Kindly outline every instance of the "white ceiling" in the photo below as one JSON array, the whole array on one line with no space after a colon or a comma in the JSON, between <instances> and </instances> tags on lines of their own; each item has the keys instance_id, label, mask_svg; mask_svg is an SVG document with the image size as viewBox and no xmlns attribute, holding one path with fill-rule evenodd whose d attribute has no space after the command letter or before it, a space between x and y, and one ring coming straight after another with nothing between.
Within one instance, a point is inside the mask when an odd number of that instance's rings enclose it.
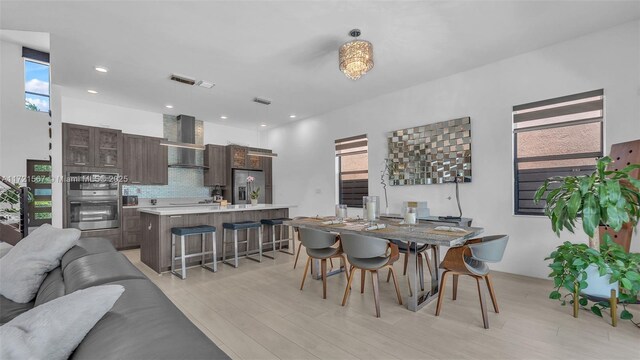
<instances>
[{"instance_id":1,"label":"white ceiling","mask_svg":"<svg viewBox=\"0 0 640 360\"><path fill-rule=\"evenodd\" d=\"M295 113L301 119L433 79L449 75L632 20L640 18L640 2L593 1L587 2L559 1L476 1L472 2L328 1L315 2L295 1L218 1L214 2L152 1L31 2L2 0L0 4L0 24L3 29L49 32L51 36L52 81L65 88L65 95L156 112L194 115L200 119L243 127L257 127L261 122L273 126L292 121L288 115ZM373 42L375 68L357 82L349 80L338 70L337 49L352 28L361 28L362 38ZM185 86L167 80L172 72L217 83L212 89ZM267 107L250 102L256 96L272 99L274 103ZM97 64L110 69L106 75L93 71ZM87 94L87 88L99 91L97 95ZM174 110L165 109L164 104L174 104ZM227 120L220 120L221 115L229 116Z\"/></svg>"}]
</instances>

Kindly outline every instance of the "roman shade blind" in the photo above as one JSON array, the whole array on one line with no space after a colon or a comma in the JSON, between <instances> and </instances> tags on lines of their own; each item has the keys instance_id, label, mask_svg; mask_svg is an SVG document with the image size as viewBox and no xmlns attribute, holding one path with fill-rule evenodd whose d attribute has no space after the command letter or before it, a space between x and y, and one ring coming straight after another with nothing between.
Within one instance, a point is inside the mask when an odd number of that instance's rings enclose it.
<instances>
[{"instance_id":1,"label":"roman shade blind","mask_svg":"<svg viewBox=\"0 0 640 360\"><path fill-rule=\"evenodd\" d=\"M513 108L514 182L515 214L542 215L545 202L534 204L533 198L536 190L548 177L589 174L595 169L595 160L603 155L603 131L604 93L601 89L572 95L515 106Z\"/></svg>"},{"instance_id":2,"label":"roman shade blind","mask_svg":"<svg viewBox=\"0 0 640 360\"><path fill-rule=\"evenodd\" d=\"M350 207L362 207L362 197L368 195L368 142L366 134L352 137L335 140L335 152L338 170L338 175L339 203L348 205Z\"/></svg>"}]
</instances>

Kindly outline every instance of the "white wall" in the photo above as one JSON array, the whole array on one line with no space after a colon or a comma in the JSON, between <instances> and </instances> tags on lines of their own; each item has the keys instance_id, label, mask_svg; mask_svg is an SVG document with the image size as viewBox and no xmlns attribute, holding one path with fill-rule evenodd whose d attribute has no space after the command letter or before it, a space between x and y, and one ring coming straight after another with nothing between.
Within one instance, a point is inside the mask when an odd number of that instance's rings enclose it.
<instances>
[{"instance_id":1,"label":"white wall","mask_svg":"<svg viewBox=\"0 0 640 360\"><path fill-rule=\"evenodd\" d=\"M294 203L299 205L292 215L332 214L335 201L334 139L366 133L369 139L370 194L383 196L379 175L387 150L386 134L393 130L467 116L471 116L473 177L472 184L461 184L460 191L464 215L474 219L474 225L484 227L486 234L510 234L510 242L503 261L492 267L497 270L545 278L549 271L543 259L561 242L552 232L547 217L513 216L512 143L511 112L514 105L592 90L604 88L606 100L606 141L607 153L611 144L640 138L640 22L636 21L603 31L392 93L325 114L270 130L267 143L280 155L274 162L274 201L280 203ZM441 185L389 187L390 211L399 212L403 200L428 200L432 214L444 215L457 214L455 201L446 199L454 196L454 185ZM564 235L561 240L586 241L586 235ZM631 250L640 251L640 241L636 234Z\"/></svg>"},{"instance_id":2,"label":"white wall","mask_svg":"<svg viewBox=\"0 0 640 360\"><path fill-rule=\"evenodd\" d=\"M25 109L24 92L24 69L21 45L0 40L0 175L5 177L26 176L26 159L49 160L49 148L48 123L50 118L48 113L32 111Z\"/></svg>"}]
</instances>

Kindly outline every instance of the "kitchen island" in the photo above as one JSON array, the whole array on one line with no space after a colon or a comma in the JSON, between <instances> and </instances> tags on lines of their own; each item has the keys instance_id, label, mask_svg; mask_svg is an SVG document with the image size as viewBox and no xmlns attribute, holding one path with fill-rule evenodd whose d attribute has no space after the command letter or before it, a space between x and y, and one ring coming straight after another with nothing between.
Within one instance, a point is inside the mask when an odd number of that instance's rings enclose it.
<instances>
[{"instance_id":1,"label":"kitchen island","mask_svg":"<svg viewBox=\"0 0 640 360\"><path fill-rule=\"evenodd\" d=\"M141 234L140 253L141 261L158 273L169 270L171 263L171 228L185 226L212 225L217 228L216 236L217 256L219 260L222 255L222 226L223 222L257 221L274 218L286 218L289 214L289 208L295 207L294 205L260 204L261 205L195 206L165 207L157 208L142 208L138 210L141 214L140 218ZM187 253L201 252L201 242L198 236L187 237ZM200 257L187 259L187 266L199 264ZM271 239L270 227L266 227L262 239ZM246 240L246 231L238 231L239 240ZM239 251L245 251L244 244L239 244ZM211 246L208 240L205 249L210 250ZM264 249L270 248L265 244ZM255 242L251 241L254 247ZM211 260L210 255L207 261ZM179 250L176 255L180 254Z\"/></svg>"}]
</instances>

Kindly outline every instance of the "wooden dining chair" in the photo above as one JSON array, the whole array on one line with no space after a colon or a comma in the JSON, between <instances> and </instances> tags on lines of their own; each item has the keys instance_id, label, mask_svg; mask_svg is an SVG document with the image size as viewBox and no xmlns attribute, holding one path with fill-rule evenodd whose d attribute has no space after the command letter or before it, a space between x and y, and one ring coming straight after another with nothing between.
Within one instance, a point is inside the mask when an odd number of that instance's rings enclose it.
<instances>
[{"instance_id":1,"label":"wooden dining chair","mask_svg":"<svg viewBox=\"0 0 640 360\"><path fill-rule=\"evenodd\" d=\"M392 264L399 259L399 251L397 245L386 240L378 238L346 233L341 235L341 240L343 249L350 264L350 272L342 303L344 307L350 294L351 286L356 269L360 269L362 275L361 292L363 292L365 276L367 272L371 273L376 312L376 316L380 318L379 288L378 271L385 268L389 269L391 275L393 279L397 297L399 304L402 305L402 299L398 285L397 278Z\"/></svg>"},{"instance_id":2,"label":"wooden dining chair","mask_svg":"<svg viewBox=\"0 0 640 360\"><path fill-rule=\"evenodd\" d=\"M327 283L327 259L338 258L341 260L341 266L344 266L347 278L349 277L349 273L345 256L342 249L339 235L329 232L305 228L299 228L299 238L302 244L305 246L308 257L305 266L302 280L300 290L303 290L304 285L308 270L310 266L312 259L317 259L321 261L321 273L323 285L323 299L326 299Z\"/></svg>"},{"instance_id":3,"label":"wooden dining chair","mask_svg":"<svg viewBox=\"0 0 640 360\"><path fill-rule=\"evenodd\" d=\"M447 252L440 267L446 270L443 273L437 303L435 316L439 316L442 306L442 300L444 296L447 277L449 274L453 275L453 294L452 299L456 301L457 293L458 277L461 275L467 275L472 277L476 280L484 327L485 329L489 329L489 324L486 306L481 285L481 280L485 281L488 288L495 312L499 313L498 306L489 271L488 262L498 262L502 259L508 240L508 235L498 235L469 240L464 246L451 248Z\"/></svg>"}]
</instances>

